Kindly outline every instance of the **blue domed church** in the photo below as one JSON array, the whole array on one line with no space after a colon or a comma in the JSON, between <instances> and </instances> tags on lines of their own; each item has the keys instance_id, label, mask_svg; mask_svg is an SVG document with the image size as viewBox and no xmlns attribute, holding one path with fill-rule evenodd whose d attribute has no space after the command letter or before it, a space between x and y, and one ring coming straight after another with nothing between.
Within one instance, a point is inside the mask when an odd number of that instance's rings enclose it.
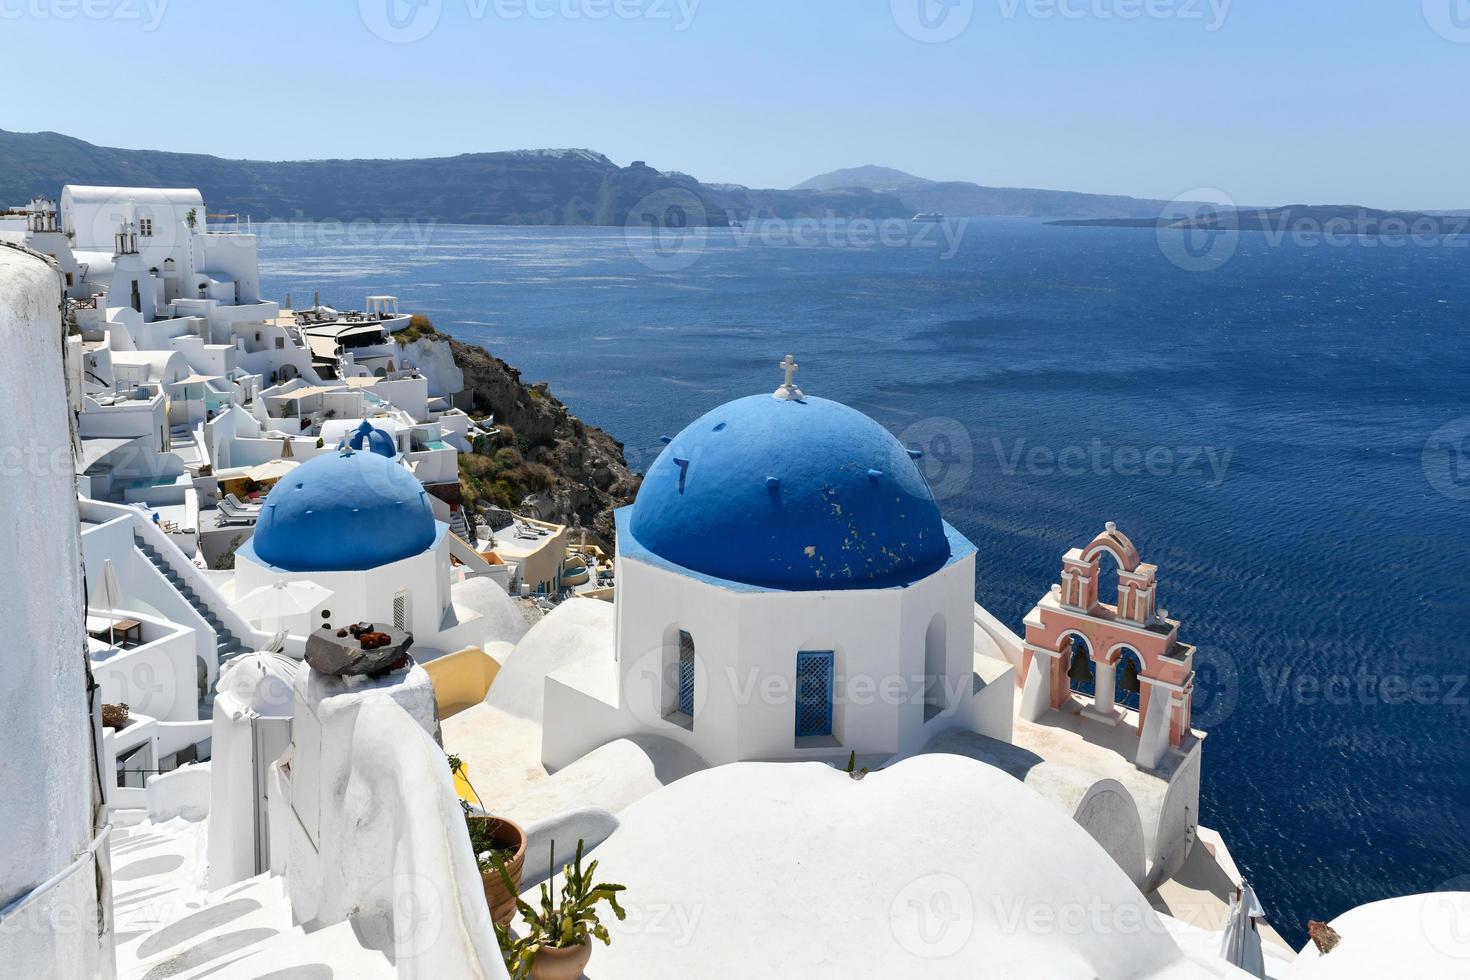
<instances>
[{"instance_id":1,"label":"blue domed church","mask_svg":"<svg viewBox=\"0 0 1470 980\"><path fill-rule=\"evenodd\" d=\"M393 625L414 632L418 653L448 652L484 643L478 612L462 600L457 606L448 526L436 521L427 492L418 479L372 431L361 431L335 451L313 457L277 483L267 496L253 536L236 551L235 594L240 597L263 586L307 580L330 591L332 596L309 616L310 623L291 623L312 630L328 623L340 627L360 620Z\"/></svg>"},{"instance_id":2,"label":"blue domed church","mask_svg":"<svg viewBox=\"0 0 1470 980\"><path fill-rule=\"evenodd\" d=\"M648 471L635 502L617 513L616 704L571 670L546 679L547 732L560 732L543 747L547 766L565 765L607 737L655 733L683 742L711 765L744 760L884 756L916 750L948 727L978 728L974 663L974 546L944 521L919 464L920 458L872 419L844 404L804 394L794 383L795 363L786 359L787 381L774 392L736 399L701 416L671 440ZM584 739L564 734L575 712Z\"/></svg>"}]
</instances>

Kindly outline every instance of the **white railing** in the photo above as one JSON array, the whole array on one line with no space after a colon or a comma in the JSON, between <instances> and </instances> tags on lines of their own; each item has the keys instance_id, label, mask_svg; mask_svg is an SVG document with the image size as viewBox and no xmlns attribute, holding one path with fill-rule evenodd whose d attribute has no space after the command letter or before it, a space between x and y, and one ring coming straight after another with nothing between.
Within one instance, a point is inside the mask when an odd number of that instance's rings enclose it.
<instances>
[{"instance_id":1,"label":"white railing","mask_svg":"<svg viewBox=\"0 0 1470 980\"><path fill-rule=\"evenodd\" d=\"M12 901L0 910L0 935L8 930L8 923L45 895L65 883L75 874L94 865L98 851L108 840L113 825L107 824L98 830L86 849L64 868L42 883Z\"/></svg>"}]
</instances>

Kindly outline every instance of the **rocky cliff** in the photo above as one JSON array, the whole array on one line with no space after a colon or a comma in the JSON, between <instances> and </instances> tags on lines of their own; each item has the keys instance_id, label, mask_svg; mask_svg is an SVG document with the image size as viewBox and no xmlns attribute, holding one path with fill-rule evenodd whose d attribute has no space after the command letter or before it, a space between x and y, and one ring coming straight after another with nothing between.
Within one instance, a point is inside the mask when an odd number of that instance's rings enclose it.
<instances>
[{"instance_id":1,"label":"rocky cliff","mask_svg":"<svg viewBox=\"0 0 1470 980\"><path fill-rule=\"evenodd\" d=\"M586 529L610 550L615 542L613 510L632 502L640 481L627 467L622 444L606 432L575 417L544 383L526 384L518 370L481 347L440 335L426 321L416 316L414 326L399 339L414 358L440 361L446 346L463 378L463 398L475 416L492 415L501 438L481 441L474 454L460 456L461 490L471 508L480 501L537 515L541 518Z\"/></svg>"}]
</instances>

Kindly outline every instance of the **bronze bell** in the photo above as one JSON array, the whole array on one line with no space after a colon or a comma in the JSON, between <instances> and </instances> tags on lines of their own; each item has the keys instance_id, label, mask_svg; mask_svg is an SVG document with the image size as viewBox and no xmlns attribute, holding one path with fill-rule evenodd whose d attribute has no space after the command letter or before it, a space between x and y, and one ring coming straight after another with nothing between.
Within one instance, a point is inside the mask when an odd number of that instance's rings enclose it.
<instances>
[{"instance_id":1,"label":"bronze bell","mask_svg":"<svg viewBox=\"0 0 1470 980\"><path fill-rule=\"evenodd\" d=\"M1139 672L1137 662L1130 656L1124 664L1122 675L1118 682L1118 690L1132 694L1140 692Z\"/></svg>"},{"instance_id":2,"label":"bronze bell","mask_svg":"<svg viewBox=\"0 0 1470 980\"><path fill-rule=\"evenodd\" d=\"M1072 659L1068 672L1069 677L1073 682L1086 683L1093 681L1093 672L1088 657L1075 647L1074 643Z\"/></svg>"}]
</instances>

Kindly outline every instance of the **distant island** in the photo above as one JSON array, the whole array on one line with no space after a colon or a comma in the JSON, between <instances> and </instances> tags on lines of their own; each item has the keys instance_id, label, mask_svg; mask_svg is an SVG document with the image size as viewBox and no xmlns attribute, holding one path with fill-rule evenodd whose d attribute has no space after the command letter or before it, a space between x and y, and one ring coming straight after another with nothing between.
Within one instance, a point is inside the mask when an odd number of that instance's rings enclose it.
<instances>
[{"instance_id":1,"label":"distant island","mask_svg":"<svg viewBox=\"0 0 1470 980\"><path fill-rule=\"evenodd\" d=\"M1042 189L987 186L965 181L936 181L886 167L867 165L819 175L795 186L792 191L819 191L826 192L862 190L896 196L910 213L941 213L951 217L1103 218L1127 217L1152 219L1179 203L1159 200Z\"/></svg>"},{"instance_id":2,"label":"distant island","mask_svg":"<svg viewBox=\"0 0 1470 980\"><path fill-rule=\"evenodd\" d=\"M1221 209L1188 216L1122 217L1058 220L1047 222L1052 225L1072 227L1159 228L1258 232L1270 234L1318 234L1375 237L1439 236L1470 233L1470 215L1452 212L1434 213L1378 210L1359 206L1290 205L1266 209Z\"/></svg>"},{"instance_id":3,"label":"distant island","mask_svg":"<svg viewBox=\"0 0 1470 980\"><path fill-rule=\"evenodd\" d=\"M788 189L759 189L731 183L708 183L678 171L661 171L638 160L623 168L598 151L583 149L514 150L420 159L343 159L284 161L231 160L211 155L102 147L55 132L21 133L0 130L0 207L21 205L37 194L56 196L64 184L197 187L214 208L260 220L417 221L504 225L625 225L649 194L679 191L690 223L717 226L762 219L906 219L917 213L936 212L955 217L1071 218L1157 215L1166 202L1060 191L986 187L972 183L932 181L896 170L869 166L825 174Z\"/></svg>"}]
</instances>

